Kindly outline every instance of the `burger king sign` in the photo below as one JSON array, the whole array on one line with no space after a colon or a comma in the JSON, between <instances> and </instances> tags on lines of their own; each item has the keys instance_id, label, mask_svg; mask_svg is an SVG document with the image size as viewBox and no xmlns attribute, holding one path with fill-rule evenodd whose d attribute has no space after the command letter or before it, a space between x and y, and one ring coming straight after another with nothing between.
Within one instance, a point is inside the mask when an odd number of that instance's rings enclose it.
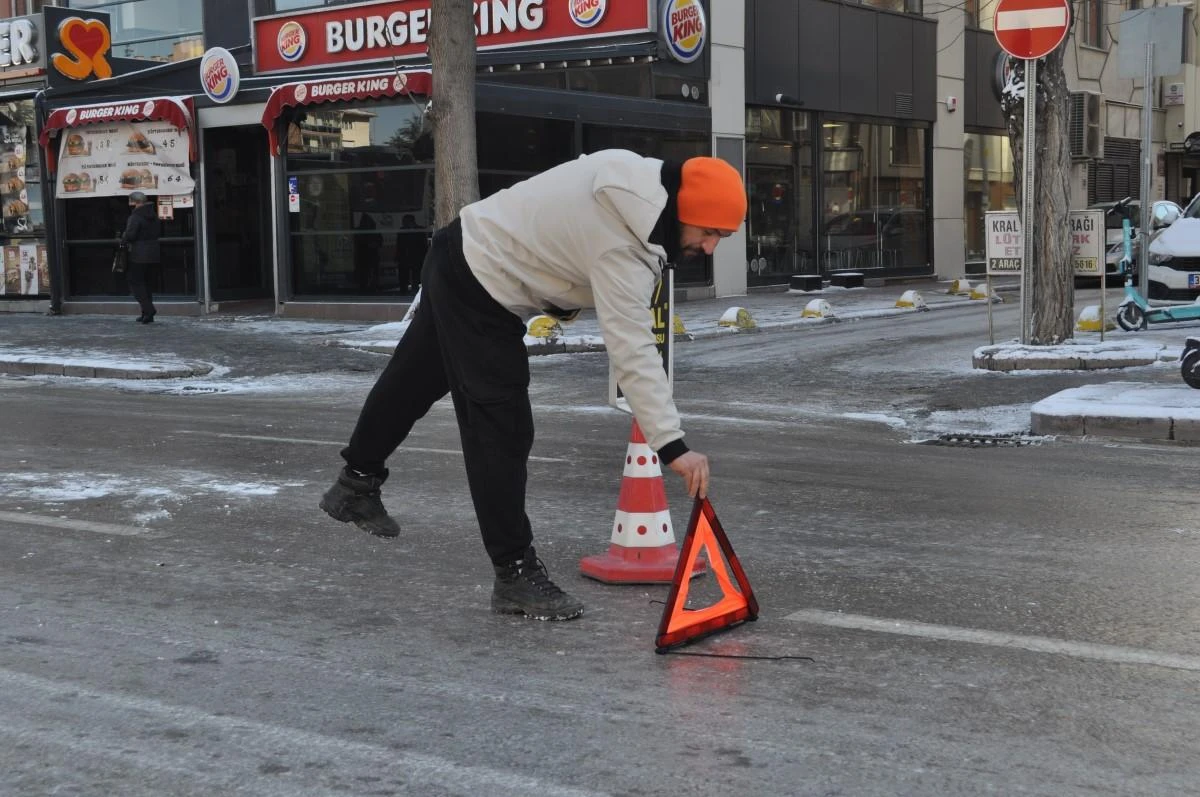
<instances>
[{"instance_id":1,"label":"burger king sign","mask_svg":"<svg viewBox=\"0 0 1200 797\"><path fill-rule=\"evenodd\" d=\"M683 63L691 63L698 59L702 53L707 36L707 25L705 15L700 0L663 0L660 18L662 38L671 54L675 59Z\"/></svg>"},{"instance_id":2,"label":"burger king sign","mask_svg":"<svg viewBox=\"0 0 1200 797\"><path fill-rule=\"evenodd\" d=\"M205 52L200 63L200 78L203 90L210 99L217 103L228 103L237 92L240 80L239 67L231 53L224 48L214 47Z\"/></svg>"}]
</instances>

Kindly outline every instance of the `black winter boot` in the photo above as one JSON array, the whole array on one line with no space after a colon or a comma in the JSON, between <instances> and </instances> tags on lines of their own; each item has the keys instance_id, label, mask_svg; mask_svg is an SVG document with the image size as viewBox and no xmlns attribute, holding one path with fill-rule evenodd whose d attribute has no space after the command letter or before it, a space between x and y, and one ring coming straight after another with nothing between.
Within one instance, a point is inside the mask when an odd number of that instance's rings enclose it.
<instances>
[{"instance_id":1,"label":"black winter boot","mask_svg":"<svg viewBox=\"0 0 1200 797\"><path fill-rule=\"evenodd\" d=\"M400 534L400 527L388 514L380 498L380 487L387 477L387 470L381 475L360 474L347 466L343 468L335 482L324 495L319 505L325 512L338 521L352 522L359 528L373 535L392 539Z\"/></svg>"},{"instance_id":2,"label":"black winter boot","mask_svg":"<svg viewBox=\"0 0 1200 797\"><path fill-rule=\"evenodd\" d=\"M584 614L584 604L565 593L550 580L544 564L537 558L534 548L530 547L518 561L494 567L496 575L491 602L493 612L505 614L523 614L531 619L544 620L569 620Z\"/></svg>"}]
</instances>

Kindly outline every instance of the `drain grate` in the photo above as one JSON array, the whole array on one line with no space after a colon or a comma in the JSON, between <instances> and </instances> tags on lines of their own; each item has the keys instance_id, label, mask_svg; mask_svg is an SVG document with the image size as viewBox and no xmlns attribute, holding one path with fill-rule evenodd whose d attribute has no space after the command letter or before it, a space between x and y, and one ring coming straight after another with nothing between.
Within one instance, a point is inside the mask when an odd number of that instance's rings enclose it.
<instances>
[{"instance_id":1,"label":"drain grate","mask_svg":"<svg viewBox=\"0 0 1200 797\"><path fill-rule=\"evenodd\" d=\"M916 444L926 445L978 448L999 447L1012 447L1038 445L1043 438L1033 437L1021 434L984 434L962 433L947 433L933 438L915 441Z\"/></svg>"}]
</instances>

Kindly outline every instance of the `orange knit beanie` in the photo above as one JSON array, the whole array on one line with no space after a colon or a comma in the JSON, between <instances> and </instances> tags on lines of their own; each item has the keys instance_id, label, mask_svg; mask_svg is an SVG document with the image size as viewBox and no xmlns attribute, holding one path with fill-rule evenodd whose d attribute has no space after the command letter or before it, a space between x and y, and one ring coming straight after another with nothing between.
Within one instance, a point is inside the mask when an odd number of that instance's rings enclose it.
<instances>
[{"instance_id":1,"label":"orange knit beanie","mask_svg":"<svg viewBox=\"0 0 1200 797\"><path fill-rule=\"evenodd\" d=\"M738 229L746 215L748 200L741 176L733 166L721 159L710 157L694 157L685 161L682 168L682 178L677 200L679 222L699 227L730 231Z\"/></svg>"}]
</instances>

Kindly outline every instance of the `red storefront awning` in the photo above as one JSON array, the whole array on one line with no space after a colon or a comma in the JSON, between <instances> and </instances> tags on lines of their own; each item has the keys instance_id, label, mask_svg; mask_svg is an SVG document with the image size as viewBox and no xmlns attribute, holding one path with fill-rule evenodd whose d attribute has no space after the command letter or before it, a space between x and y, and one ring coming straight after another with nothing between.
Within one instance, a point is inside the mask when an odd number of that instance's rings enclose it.
<instances>
[{"instance_id":1,"label":"red storefront awning","mask_svg":"<svg viewBox=\"0 0 1200 797\"><path fill-rule=\"evenodd\" d=\"M39 140L47 156L47 162L53 171L55 160L51 140L61 130L88 124L107 123L118 121L166 121L178 129L186 129L192 133L194 115L191 97L154 97L144 99L122 100L109 103L61 108L51 112L40 133ZM196 141L194 135L189 135L191 161L196 159Z\"/></svg>"},{"instance_id":2,"label":"red storefront awning","mask_svg":"<svg viewBox=\"0 0 1200 797\"><path fill-rule=\"evenodd\" d=\"M279 154L279 143L276 121L287 107L328 102L390 98L411 94L430 95L432 87L432 74L428 71L408 71L364 76L360 75L290 83L276 87L268 98L262 117L262 123L268 132L271 155Z\"/></svg>"}]
</instances>

